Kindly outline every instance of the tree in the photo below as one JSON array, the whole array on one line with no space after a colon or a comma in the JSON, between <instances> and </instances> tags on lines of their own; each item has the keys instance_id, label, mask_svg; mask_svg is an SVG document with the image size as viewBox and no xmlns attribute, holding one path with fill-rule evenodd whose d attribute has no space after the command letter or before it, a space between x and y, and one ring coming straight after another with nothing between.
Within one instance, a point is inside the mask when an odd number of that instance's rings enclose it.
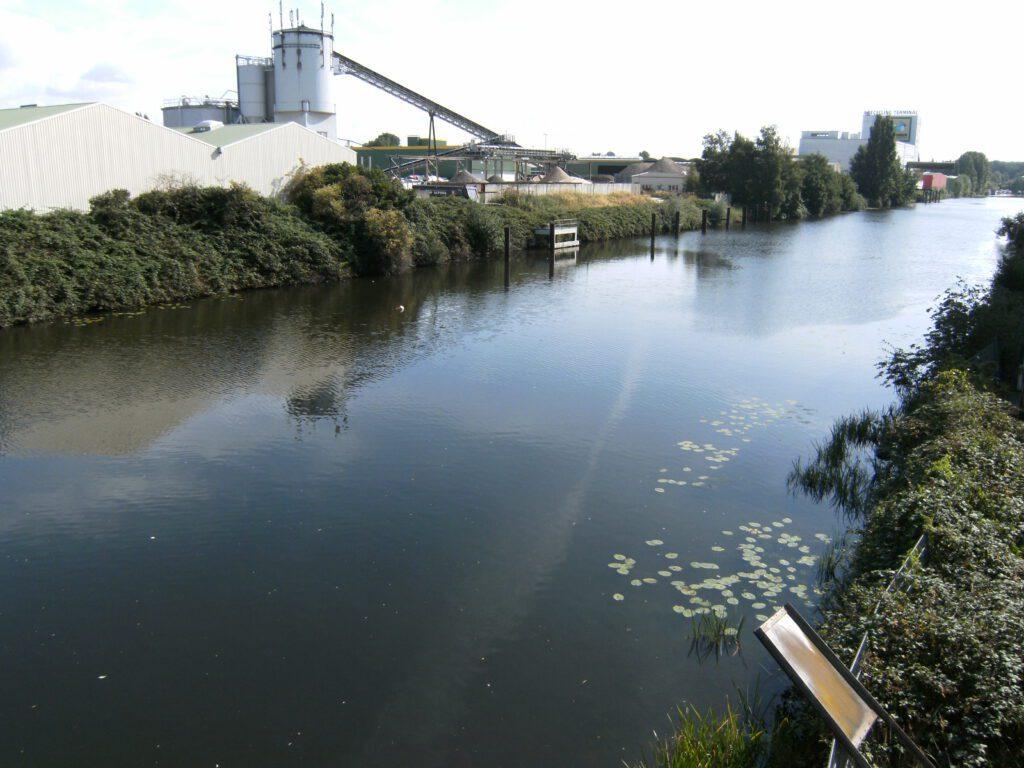
<instances>
[{"instance_id":1,"label":"tree","mask_svg":"<svg viewBox=\"0 0 1024 768\"><path fill-rule=\"evenodd\" d=\"M365 144L366 147L379 147L400 146L401 142L399 137L394 134L385 132L380 134L374 139Z\"/></svg>"},{"instance_id":2,"label":"tree","mask_svg":"<svg viewBox=\"0 0 1024 768\"><path fill-rule=\"evenodd\" d=\"M842 193L840 176L822 154L811 154L803 160L802 198L810 216L818 217L836 213L842 209Z\"/></svg>"},{"instance_id":3,"label":"tree","mask_svg":"<svg viewBox=\"0 0 1024 768\"><path fill-rule=\"evenodd\" d=\"M645 162L650 161L650 154L645 149L639 152L639 157Z\"/></svg>"},{"instance_id":4,"label":"tree","mask_svg":"<svg viewBox=\"0 0 1024 768\"><path fill-rule=\"evenodd\" d=\"M984 153L973 151L963 152L956 162L955 168L957 175L965 175L971 178L971 186L975 194L984 195L988 188L990 177L990 164Z\"/></svg>"},{"instance_id":5,"label":"tree","mask_svg":"<svg viewBox=\"0 0 1024 768\"><path fill-rule=\"evenodd\" d=\"M726 191L728 183L728 171L727 166L733 142L725 131L718 131L717 133L705 135L703 139L703 147L701 159L698 164L699 177L701 184L701 189L706 195Z\"/></svg>"},{"instance_id":6,"label":"tree","mask_svg":"<svg viewBox=\"0 0 1024 768\"><path fill-rule=\"evenodd\" d=\"M859 147L851 162L850 173L858 188L871 205L878 207L887 207L904 204L912 199L912 195L907 195L906 178L896 152L895 135L891 118L880 115L876 117L868 143Z\"/></svg>"}]
</instances>

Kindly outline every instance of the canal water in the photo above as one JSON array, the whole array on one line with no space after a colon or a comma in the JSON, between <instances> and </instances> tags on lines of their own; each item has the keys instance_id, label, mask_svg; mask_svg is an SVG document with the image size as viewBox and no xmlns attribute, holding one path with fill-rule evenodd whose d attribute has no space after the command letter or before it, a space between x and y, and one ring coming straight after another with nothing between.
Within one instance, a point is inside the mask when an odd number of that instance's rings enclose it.
<instances>
[{"instance_id":1,"label":"canal water","mask_svg":"<svg viewBox=\"0 0 1024 768\"><path fill-rule=\"evenodd\" d=\"M831 510L786 494L785 474L840 415L891 401L873 374L888 344L909 344L927 329L927 307L958 277L985 282L997 264L997 221L1020 201L989 199L840 216L826 221L659 238L652 260L645 240L592 246L558 262L551 280L544 259L516 259L505 291L500 260L329 286L294 288L0 332L0 764L126 766L613 766L638 756L677 705L722 706L735 687L776 691L783 681L751 633L759 619L787 600L814 617L817 559L844 527ZM711 616L724 616L740 644L717 657L691 650L692 624Z\"/></svg>"}]
</instances>

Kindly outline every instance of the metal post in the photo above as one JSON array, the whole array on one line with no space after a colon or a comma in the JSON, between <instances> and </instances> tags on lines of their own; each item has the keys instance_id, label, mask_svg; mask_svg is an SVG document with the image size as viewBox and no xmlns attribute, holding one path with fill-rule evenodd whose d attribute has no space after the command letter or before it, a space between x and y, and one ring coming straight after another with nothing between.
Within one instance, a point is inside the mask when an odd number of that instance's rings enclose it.
<instances>
[{"instance_id":1,"label":"metal post","mask_svg":"<svg viewBox=\"0 0 1024 768\"><path fill-rule=\"evenodd\" d=\"M708 213L707 209L702 209L701 224L701 231L702 235L707 235L708 218Z\"/></svg>"},{"instance_id":2,"label":"metal post","mask_svg":"<svg viewBox=\"0 0 1024 768\"><path fill-rule=\"evenodd\" d=\"M555 247L556 227L554 222L549 223L549 278L553 278L554 274L555 256Z\"/></svg>"},{"instance_id":3,"label":"metal post","mask_svg":"<svg viewBox=\"0 0 1024 768\"><path fill-rule=\"evenodd\" d=\"M510 282L510 240L511 230L510 226L505 226L504 231L504 287L508 289Z\"/></svg>"},{"instance_id":4,"label":"metal post","mask_svg":"<svg viewBox=\"0 0 1024 768\"><path fill-rule=\"evenodd\" d=\"M731 206L728 205L725 220L725 229L728 230L730 229L731 221Z\"/></svg>"}]
</instances>

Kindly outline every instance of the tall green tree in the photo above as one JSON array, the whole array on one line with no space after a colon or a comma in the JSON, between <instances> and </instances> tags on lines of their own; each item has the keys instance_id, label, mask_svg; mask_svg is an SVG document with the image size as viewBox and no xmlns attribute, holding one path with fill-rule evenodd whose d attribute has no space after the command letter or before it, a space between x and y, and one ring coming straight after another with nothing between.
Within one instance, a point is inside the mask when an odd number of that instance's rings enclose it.
<instances>
[{"instance_id":1,"label":"tall green tree","mask_svg":"<svg viewBox=\"0 0 1024 768\"><path fill-rule=\"evenodd\" d=\"M386 147L400 146L401 142L399 137L392 133L385 132L380 134L374 139L366 143L367 147Z\"/></svg>"},{"instance_id":2,"label":"tall green tree","mask_svg":"<svg viewBox=\"0 0 1024 768\"><path fill-rule=\"evenodd\" d=\"M969 151L963 153L956 162L956 174L969 176L974 194L984 194L988 190L991 169L989 161L983 152Z\"/></svg>"},{"instance_id":3,"label":"tall green tree","mask_svg":"<svg viewBox=\"0 0 1024 768\"><path fill-rule=\"evenodd\" d=\"M851 162L850 173L856 183L859 190L872 206L887 207L909 203L913 198L913 188L908 193L907 186L908 178L901 166L896 150L895 135L891 118L879 115L875 120L868 143L859 147Z\"/></svg>"},{"instance_id":4,"label":"tall green tree","mask_svg":"<svg viewBox=\"0 0 1024 768\"><path fill-rule=\"evenodd\" d=\"M816 217L837 213L842 209L842 190L841 177L822 154L811 154L802 161L803 176L802 181L802 198L809 214Z\"/></svg>"}]
</instances>

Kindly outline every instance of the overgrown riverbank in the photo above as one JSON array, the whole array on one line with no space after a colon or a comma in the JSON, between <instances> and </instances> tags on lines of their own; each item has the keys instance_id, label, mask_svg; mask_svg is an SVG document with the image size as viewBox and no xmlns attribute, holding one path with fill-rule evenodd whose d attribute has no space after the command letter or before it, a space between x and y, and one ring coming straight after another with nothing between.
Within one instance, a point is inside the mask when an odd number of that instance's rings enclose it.
<instances>
[{"instance_id":1,"label":"overgrown riverbank","mask_svg":"<svg viewBox=\"0 0 1024 768\"><path fill-rule=\"evenodd\" d=\"M700 205L711 208L713 222L721 214L714 204L683 197L661 202L637 195L590 196L574 193L546 196L508 196L500 204L484 206L459 198L418 199L379 171L365 171L346 164L306 170L292 179L281 201L264 197L242 187L183 187L146 193L133 199L118 189L95 198L88 212L62 211L40 214L24 211L0 211L0 327L185 300L249 289L338 280L350 275L390 274L407 268L495 254L503 248L503 226L510 225L515 249L526 248L535 228L557 218L578 218L583 242L647 235L653 213L666 230L678 210L683 230L700 226Z\"/></svg>"},{"instance_id":2,"label":"overgrown riverbank","mask_svg":"<svg viewBox=\"0 0 1024 768\"><path fill-rule=\"evenodd\" d=\"M810 465L795 467L791 479L795 486L840 507L859 529L825 607L824 635L843 658L851 658L864 630L871 641L861 669L865 684L939 765L976 766L1012 765L1024 752L1024 430L1019 409L1010 404L1024 349L1024 216L1005 220L1001 229L1011 242L988 290L960 286L950 291L933 311L933 327L924 344L896 352L879 368L899 396L898 404L886 414L867 414L840 422ZM820 722L804 704L791 703L774 755L803 754L816 760L823 756ZM911 569L900 593L883 592L892 573L921 533L927 536L927 555ZM875 736L865 750L877 766L910 765L897 746Z\"/></svg>"},{"instance_id":3,"label":"overgrown riverbank","mask_svg":"<svg viewBox=\"0 0 1024 768\"><path fill-rule=\"evenodd\" d=\"M797 463L789 479L793 488L839 508L850 526L850 533L821 570L824 588L822 635L844 662L852 659L865 631L870 639L860 670L865 685L939 766L1015 766L1024 752L1024 428L1014 388L1024 352L1024 214L1004 221L1001 231L1011 241L989 289L956 287L933 310L933 328L922 345L894 352L879 368L898 393L898 403L884 413L868 412L840 421L809 463ZM831 737L819 715L797 693L786 694L771 726L749 708L720 716L687 715L677 733L662 744L650 765L659 767L824 766ZM878 725L863 748L872 765L884 768L914 765ZM922 533L928 542L925 557L912 562L897 591L885 592L893 575Z\"/></svg>"}]
</instances>

